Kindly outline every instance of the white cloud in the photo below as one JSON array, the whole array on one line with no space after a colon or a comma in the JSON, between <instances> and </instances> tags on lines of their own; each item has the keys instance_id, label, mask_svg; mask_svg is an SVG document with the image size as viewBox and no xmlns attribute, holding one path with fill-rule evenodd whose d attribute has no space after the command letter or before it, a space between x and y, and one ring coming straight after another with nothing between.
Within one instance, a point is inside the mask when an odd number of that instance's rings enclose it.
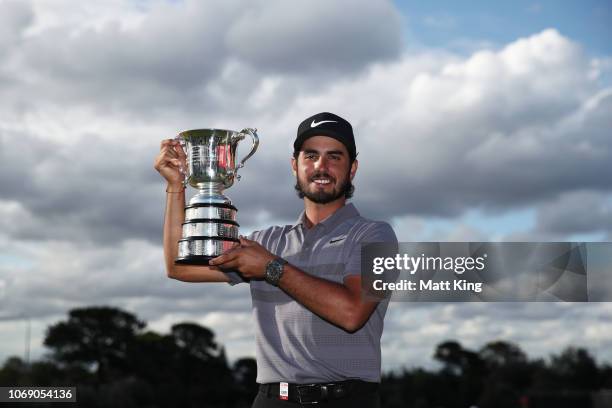
<instances>
[{"instance_id":1,"label":"white cloud","mask_svg":"<svg viewBox=\"0 0 612 408\"><path fill-rule=\"evenodd\" d=\"M330 2L320 0L304 2L288 2L277 0L272 2L268 1L250 2L228 29L227 42L234 56L249 63L267 70L277 71L281 70L302 71L308 68L325 71L332 70L352 71L361 66L364 62L394 57L401 48L401 26L402 18L390 1L355 1L345 0Z\"/></svg>"},{"instance_id":2,"label":"white cloud","mask_svg":"<svg viewBox=\"0 0 612 408\"><path fill-rule=\"evenodd\" d=\"M582 109L597 91L595 84L587 79L587 62L577 46L551 29L526 39L519 40L496 52L479 52L464 60L438 59L429 67L423 67L420 72L406 75L421 60L407 56L400 62L382 68L383 74L373 71L358 80L358 85L351 82L341 84L326 94L309 99L309 106L330 106L342 110L342 101L353 101L346 109L350 117L357 118L362 162L358 183L365 177L370 196L384 196L395 214L403 210L431 214L453 214L473 205L507 207L552 197L558 192L575 188L577 177L583 184L592 183L603 189L600 178L590 177L607 169L610 161L590 154L584 147L589 143L604 156L609 142L600 137L599 115L611 110L603 100L577 128L563 128L565 118ZM590 165L577 168L566 163L579 163L591 159ZM376 157L385 157L384 167L376 162ZM576 137L581 137L582 147L575 144ZM373 201L368 209L375 210Z\"/></svg>"},{"instance_id":3,"label":"white cloud","mask_svg":"<svg viewBox=\"0 0 612 408\"><path fill-rule=\"evenodd\" d=\"M0 56L5 57L11 51L18 48L21 45L25 28L29 26L33 20L33 13L26 3L15 1L5 1L0 4L0 10L3 10L0 14Z\"/></svg>"},{"instance_id":4,"label":"white cloud","mask_svg":"<svg viewBox=\"0 0 612 408\"><path fill-rule=\"evenodd\" d=\"M612 230L612 198L609 194L590 191L575 191L563 195L557 200L541 206L538 213L538 223L537 228L543 231L547 231L561 233L569 233L592 232L598 230L608 231Z\"/></svg>"},{"instance_id":5,"label":"white cloud","mask_svg":"<svg viewBox=\"0 0 612 408\"><path fill-rule=\"evenodd\" d=\"M17 89L5 88L1 94L33 111L45 104L88 105L101 112L129 112L137 116L176 110L200 114L204 111L224 112L227 98L239 104L266 79L261 77L270 73L286 74L293 78L309 74L314 76L339 75L360 70L375 60L395 58L401 50L401 17L391 3L385 0L374 2L369 1L328 3L323 1L294 3L259 1L246 4L236 1L186 1L177 2L155 1L138 7L132 2L115 2L99 4L33 1L17 5L11 2L0 4L8 16L6 47L12 46L14 62L2 72L20 85ZM215 90L230 66L241 65L219 96ZM19 33L25 30L29 33L16 44ZM23 95L37 94L36 102ZM377 23L381 18L388 23L383 25ZM232 92L232 85L240 85Z\"/></svg>"}]
</instances>

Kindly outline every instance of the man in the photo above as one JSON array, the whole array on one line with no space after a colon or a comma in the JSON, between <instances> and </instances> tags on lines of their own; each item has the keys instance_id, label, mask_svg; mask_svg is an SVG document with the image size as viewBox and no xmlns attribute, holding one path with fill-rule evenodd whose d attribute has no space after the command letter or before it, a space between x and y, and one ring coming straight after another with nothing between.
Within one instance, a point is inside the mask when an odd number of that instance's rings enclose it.
<instances>
[{"instance_id":1,"label":"man","mask_svg":"<svg viewBox=\"0 0 612 408\"><path fill-rule=\"evenodd\" d=\"M361 288L360 252L362 244L369 242L397 242L394 232L387 223L371 221L361 217L353 205L345 202L353 193L352 181L358 168L357 154L352 127L349 122L335 114L323 112L306 119L299 125L291 164L298 194L304 201L304 210L295 225L277 226L255 232L247 239L242 237L238 246L211 261L209 267L174 264L184 218L185 197L179 166L184 166L185 154L175 141L164 140L155 167L167 181L167 203L164 227L164 251L168 277L189 282L227 282L233 284L249 282L251 291L256 335L257 381L261 386L253 407L288 407L315 402L324 407L379 407L378 384L380 380L380 341L388 300L376 301L363 299Z\"/></svg>"}]
</instances>

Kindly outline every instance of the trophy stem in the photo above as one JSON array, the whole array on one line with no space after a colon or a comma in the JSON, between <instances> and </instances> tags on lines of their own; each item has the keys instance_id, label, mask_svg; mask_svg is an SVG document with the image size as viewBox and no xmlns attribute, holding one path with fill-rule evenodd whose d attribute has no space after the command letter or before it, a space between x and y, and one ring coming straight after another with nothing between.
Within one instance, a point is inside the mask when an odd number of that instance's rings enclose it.
<instances>
[{"instance_id":1,"label":"trophy stem","mask_svg":"<svg viewBox=\"0 0 612 408\"><path fill-rule=\"evenodd\" d=\"M189 200L189 205L198 204L227 204L232 205L231 201L228 197L223 194L224 186L223 182L210 182L198 184L199 193L194 196Z\"/></svg>"},{"instance_id":2,"label":"trophy stem","mask_svg":"<svg viewBox=\"0 0 612 408\"><path fill-rule=\"evenodd\" d=\"M202 183L198 185L199 193L201 195L205 195L209 196L214 195L222 195L223 189L224 191L224 186L222 182L209 182L207 183Z\"/></svg>"}]
</instances>

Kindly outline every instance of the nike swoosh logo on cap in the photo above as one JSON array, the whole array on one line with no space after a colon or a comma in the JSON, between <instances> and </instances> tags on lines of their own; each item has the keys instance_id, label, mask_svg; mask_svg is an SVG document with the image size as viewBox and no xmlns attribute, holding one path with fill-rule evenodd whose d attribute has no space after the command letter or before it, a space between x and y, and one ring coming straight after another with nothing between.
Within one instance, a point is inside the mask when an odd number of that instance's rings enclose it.
<instances>
[{"instance_id":1,"label":"nike swoosh logo on cap","mask_svg":"<svg viewBox=\"0 0 612 408\"><path fill-rule=\"evenodd\" d=\"M324 120L316 123L314 119L311 124L311 128L314 128L320 125L320 124L327 123L337 123L337 121L331 120Z\"/></svg>"}]
</instances>

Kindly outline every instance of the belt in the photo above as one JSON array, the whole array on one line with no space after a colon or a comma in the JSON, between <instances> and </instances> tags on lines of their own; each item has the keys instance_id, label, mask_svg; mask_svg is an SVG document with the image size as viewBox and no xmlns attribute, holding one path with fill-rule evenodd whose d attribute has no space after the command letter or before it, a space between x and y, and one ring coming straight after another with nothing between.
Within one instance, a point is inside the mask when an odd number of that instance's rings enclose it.
<instances>
[{"instance_id":1,"label":"belt","mask_svg":"<svg viewBox=\"0 0 612 408\"><path fill-rule=\"evenodd\" d=\"M298 384L288 384L288 401L297 402L301 404L314 404L325 401L345 398L352 395L357 395L377 392L379 387L379 383L369 382L358 380L347 380L338 382L328 383ZM259 385L259 392L269 397L273 397L280 398L280 383L268 383Z\"/></svg>"}]
</instances>

